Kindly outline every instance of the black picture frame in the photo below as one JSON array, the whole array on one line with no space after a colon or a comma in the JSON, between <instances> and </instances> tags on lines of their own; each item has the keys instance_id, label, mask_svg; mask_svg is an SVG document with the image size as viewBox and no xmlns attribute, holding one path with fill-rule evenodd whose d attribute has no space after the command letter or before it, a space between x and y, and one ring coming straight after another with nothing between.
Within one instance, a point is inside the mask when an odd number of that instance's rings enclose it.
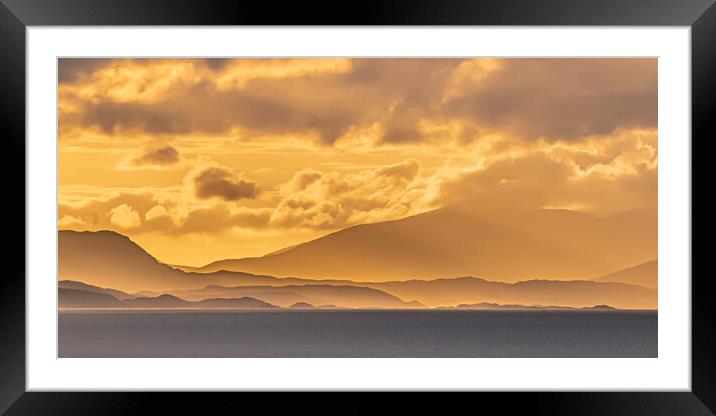
<instances>
[{"instance_id":1,"label":"black picture frame","mask_svg":"<svg viewBox=\"0 0 716 416\"><path fill-rule=\"evenodd\" d=\"M372 2L286 2L280 5L269 2L245 1L160 0L146 1L103 0L0 0L0 84L2 135L8 153L1 164L7 198L5 204L11 208L5 222L5 271L0 281L0 414L17 415L166 413L172 409L207 413L212 408L249 410L245 395L228 394L126 393L56 393L26 392L25 357L25 183L18 178L25 173L25 43L27 26L102 25L446 25L687 26L691 28L692 86L692 177L694 183L703 181L693 168L706 166L712 136L711 121L716 112L716 7L713 0L493 0L473 1L403 0ZM466 409L499 409L500 413L526 412L565 415L627 414L632 415L709 415L716 409L716 338L713 296L708 287L709 274L692 278L692 388L689 392L565 393L478 393L437 401L441 413L462 411ZM270 401L272 410L285 405L289 411L304 406L315 410L315 398L309 394L287 400ZM375 401L351 398L340 398L351 410L375 411ZM431 395L419 395L407 401L414 406L436 405ZM406 400L399 400L399 404L381 405L383 411L406 408ZM711 224L702 222L697 235L706 234ZM692 244L692 253L707 248ZM692 184L692 213L694 201Z\"/></svg>"}]
</instances>

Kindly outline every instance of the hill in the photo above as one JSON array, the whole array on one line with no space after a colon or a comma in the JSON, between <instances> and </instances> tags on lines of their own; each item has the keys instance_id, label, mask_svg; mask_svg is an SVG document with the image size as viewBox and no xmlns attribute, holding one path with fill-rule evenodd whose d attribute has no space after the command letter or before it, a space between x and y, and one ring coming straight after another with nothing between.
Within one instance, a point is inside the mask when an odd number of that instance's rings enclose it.
<instances>
[{"instance_id":1,"label":"hill","mask_svg":"<svg viewBox=\"0 0 716 416\"><path fill-rule=\"evenodd\" d=\"M502 304L490 303L486 302L482 302L477 304L461 304L453 308L447 308L450 309L485 310L499 310L518 311L525 310L529 311L536 310L557 310L594 311L598 310L603 311L619 310L618 309L605 305L596 305L592 307L572 308L574 307L554 306L530 305Z\"/></svg>"},{"instance_id":2,"label":"hill","mask_svg":"<svg viewBox=\"0 0 716 416\"><path fill-rule=\"evenodd\" d=\"M195 302L190 302L174 296L165 294L155 297L144 297L121 300L115 298L107 294L84 290L60 288L58 294L59 308L104 308L121 309L136 308L159 309L194 308L213 309L253 309L278 308L274 305L257 299L247 297L236 299L217 299L213 298Z\"/></svg>"},{"instance_id":3,"label":"hill","mask_svg":"<svg viewBox=\"0 0 716 416\"><path fill-rule=\"evenodd\" d=\"M451 279L418 280L369 283L343 282L343 285L326 285L314 280L307 280L301 285L259 286L244 286L228 287L212 285L202 289L169 292L186 299L198 300L210 297L228 297L251 296L285 307L301 302L317 305L330 303L342 307L412 308L439 307L488 302L501 304L550 305L579 308L602 304L609 304L621 309L657 309L657 290L634 285L607 282L532 280L513 283L495 282L473 277ZM402 301L411 298L410 302Z\"/></svg>"},{"instance_id":4,"label":"hill","mask_svg":"<svg viewBox=\"0 0 716 416\"><path fill-rule=\"evenodd\" d=\"M514 283L495 282L473 277L466 277L454 279L417 280L374 283L369 285L405 299L414 299L430 307L489 302L502 304L543 305L554 305L570 307L581 307L602 304L608 304L618 308L633 309L657 309L657 290L629 284L586 281L526 280Z\"/></svg>"},{"instance_id":5,"label":"hill","mask_svg":"<svg viewBox=\"0 0 716 416\"><path fill-rule=\"evenodd\" d=\"M197 290L171 291L172 294L191 300L198 300L213 297L243 297L248 296L258 298L282 307L289 307L297 303L315 305L335 305L348 308L410 308L421 307L422 305L406 302L396 296L378 289L360 286L356 286L315 284L272 286L246 286L226 287L213 285Z\"/></svg>"},{"instance_id":6,"label":"hill","mask_svg":"<svg viewBox=\"0 0 716 416\"><path fill-rule=\"evenodd\" d=\"M96 293L106 294L111 296L119 300L130 299L138 296L133 295L117 290L108 288L104 288L91 285L82 282L67 280L60 280L58 283L58 287L62 289L73 289L86 291Z\"/></svg>"},{"instance_id":7,"label":"hill","mask_svg":"<svg viewBox=\"0 0 716 416\"><path fill-rule=\"evenodd\" d=\"M657 300L656 290L638 285L607 281L640 273L651 268L656 269L656 261L591 280L560 281L554 278L525 280L509 283L473 277L400 280L381 282L364 282L341 279L314 279L290 277L282 278L231 271L187 272L159 262L128 238L113 232L87 232L59 231L59 279L77 279L83 282L64 280L59 284L61 288L82 290L111 296L116 299L125 300L156 297L161 294L170 294L189 301L199 301L212 298L233 298L250 297L273 304L286 307L299 302L321 305L327 304L348 307L402 308L448 306L486 302L517 304L542 304L581 307L606 303L621 308L656 308ZM425 252L422 257L409 250L392 257L394 253L385 256L404 261L406 270L415 270L415 262L437 271L443 268L450 270L455 264L466 266L461 257L474 250L479 258L480 250L463 247L464 252L456 253L454 263L439 264ZM375 250L361 246L356 253L327 253L346 260L343 274L350 274L373 262L367 257L358 265L356 260ZM543 210L538 214L562 225L569 222L591 224L594 218L565 211ZM512 257L503 257L502 262L508 264L523 263L530 255L515 249ZM279 258L311 245L320 239L270 255L271 259ZM394 237L375 235L373 239L381 242L377 246L385 246L382 241ZM411 218L393 223L400 223L401 233L407 235L402 228ZM323 260L304 263L309 268L324 262ZM145 302L156 303L161 301L138 300L137 305ZM497 267L491 258L487 263L489 267ZM380 223L375 229L382 230L387 223ZM335 259L329 256L324 263L332 263ZM573 257L567 256L563 263L569 263ZM555 235L565 234L556 227ZM627 216L616 222L622 224ZM167 302L181 303L166 298ZM570 230L579 229L575 224Z\"/></svg>"},{"instance_id":8,"label":"hill","mask_svg":"<svg viewBox=\"0 0 716 416\"><path fill-rule=\"evenodd\" d=\"M123 303L125 307L136 308L158 308L162 309L169 308L186 308L191 306L191 303L174 296L165 294L155 297L142 297L125 300Z\"/></svg>"},{"instance_id":9,"label":"hill","mask_svg":"<svg viewBox=\"0 0 716 416\"><path fill-rule=\"evenodd\" d=\"M450 276L478 276L497 281L516 281L531 278L546 278L558 280L585 279L611 272L656 256L657 248L657 233L656 214L652 212L630 212L603 218L566 210L522 210L491 212L472 207L454 207L441 209L395 221L354 226L305 243L284 249L262 257L222 260L194 270L207 273L225 270L282 277L330 278L366 281L404 280L410 278L425 279Z\"/></svg>"},{"instance_id":10,"label":"hill","mask_svg":"<svg viewBox=\"0 0 716 416\"><path fill-rule=\"evenodd\" d=\"M279 307L261 300L249 297L244 297L240 298L211 298L202 300L197 302L193 302L194 306L202 308L241 309L247 308L250 309L277 308Z\"/></svg>"},{"instance_id":11,"label":"hill","mask_svg":"<svg viewBox=\"0 0 716 416\"><path fill-rule=\"evenodd\" d=\"M127 237L112 231L82 232L63 230L58 232L58 280L73 281L96 286L95 290L103 294L102 287L112 287L121 293L110 293L119 298L131 296L127 294L150 291L160 292L171 289L188 289L201 288L211 284L233 285L246 284L270 284L278 279L270 276L260 276L238 272L196 273L184 271L160 262ZM65 283L69 287L82 289L81 284Z\"/></svg>"},{"instance_id":12,"label":"hill","mask_svg":"<svg viewBox=\"0 0 716 416\"><path fill-rule=\"evenodd\" d=\"M84 290L60 288L58 291L58 304L59 308L119 308L123 307L123 302L107 294L93 292Z\"/></svg>"},{"instance_id":13,"label":"hill","mask_svg":"<svg viewBox=\"0 0 716 416\"><path fill-rule=\"evenodd\" d=\"M592 279L593 280L599 282L620 282L638 285L651 288L658 288L658 260L653 260L623 270Z\"/></svg>"}]
</instances>

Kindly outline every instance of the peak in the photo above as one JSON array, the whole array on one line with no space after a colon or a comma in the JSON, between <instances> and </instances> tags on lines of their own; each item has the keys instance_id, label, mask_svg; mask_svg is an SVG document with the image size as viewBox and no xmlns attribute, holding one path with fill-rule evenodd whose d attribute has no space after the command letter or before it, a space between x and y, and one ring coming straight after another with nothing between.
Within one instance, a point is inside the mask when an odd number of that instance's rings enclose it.
<instances>
[{"instance_id":1,"label":"peak","mask_svg":"<svg viewBox=\"0 0 716 416\"><path fill-rule=\"evenodd\" d=\"M181 299L177 297L169 294L163 294L156 297L158 299L175 299L179 300Z\"/></svg>"},{"instance_id":2,"label":"peak","mask_svg":"<svg viewBox=\"0 0 716 416\"><path fill-rule=\"evenodd\" d=\"M58 230L58 236L60 237L64 236L71 237L83 237L98 238L102 239L111 240L124 241L134 243L128 236L114 231L108 230L85 231L65 230Z\"/></svg>"},{"instance_id":3,"label":"peak","mask_svg":"<svg viewBox=\"0 0 716 416\"><path fill-rule=\"evenodd\" d=\"M584 308L586 309L597 310L616 310L618 309L605 304L599 304L601 305L596 305L592 307L588 308Z\"/></svg>"},{"instance_id":4,"label":"peak","mask_svg":"<svg viewBox=\"0 0 716 416\"><path fill-rule=\"evenodd\" d=\"M207 290L224 289L229 289L229 287L219 285L215 284L211 284L213 285L208 285L203 288L203 290Z\"/></svg>"},{"instance_id":5,"label":"peak","mask_svg":"<svg viewBox=\"0 0 716 416\"><path fill-rule=\"evenodd\" d=\"M86 230L82 231L72 230L59 230L58 232L61 234L71 234L94 235L110 235L123 237L128 238L127 236L111 230Z\"/></svg>"}]
</instances>

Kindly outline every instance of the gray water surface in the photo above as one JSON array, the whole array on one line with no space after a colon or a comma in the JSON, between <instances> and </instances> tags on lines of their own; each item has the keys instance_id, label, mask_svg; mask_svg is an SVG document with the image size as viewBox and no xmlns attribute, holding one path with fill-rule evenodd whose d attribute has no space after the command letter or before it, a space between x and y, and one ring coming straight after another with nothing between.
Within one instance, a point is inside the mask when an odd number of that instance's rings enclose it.
<instances>
[{"instance_id":1,"label":"gray water surface","mask_svg":"<svg viewBox=\"0 0 716 416\"><path fill-rule=\"evenodd\" d=\"M59 357L375 357L657 357L657 313L653 311L478 311L456 310L273 310L250 311L142 310L111 311L90 310L62 310L59 314Z\"/></svg>"}]
</instances>

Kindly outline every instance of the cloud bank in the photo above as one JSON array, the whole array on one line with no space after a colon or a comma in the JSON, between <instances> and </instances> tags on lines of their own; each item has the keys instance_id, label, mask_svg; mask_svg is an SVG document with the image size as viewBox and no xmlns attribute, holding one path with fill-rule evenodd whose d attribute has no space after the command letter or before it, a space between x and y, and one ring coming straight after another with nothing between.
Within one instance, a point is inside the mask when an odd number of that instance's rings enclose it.
<instances>
[{"instance_id":1,"label":"cloud bank","mask_svg":"<svg viewBox=\"0 0 716 416\"><path fill-rule=\"evenodd\" d=\"M58 226L64 229L90 230L109 229L133 236L155 236L158 248L182 242L222 244L232 258L238 241L255 256L353 225L392 220L452 205L464 205L478 209L557 208L607 215L630 210L656 210L658 182L657 59L347 59L63 59L59 61L59 110L60 189ZM210 260L211 253L196 262Z\"/></svg>"},{"instance_id":2,"label":"cloud bank","mask_svg":"<svg viewBox=\"0 0 716 416\"><path fill-rule=\"evenodd\" d=\"M125 131L140 131L157 135L170 135L195 133L219 135L239 128L254 135L302 132L312 134L322 143L334 143L352 129L378 124L382 132L376 143L404 143L426 140L423 124L458 120L473 127L473 131L504 130L527 139L571 140L612 132L619 128L655 128L657 120L657 64L655 59L344 59L267 60L249 59L223 60L215 65L206 60L120 60L102 63L64 59L60 61L60 99L76 104L61 110L61 123L95 129L110 135Z\"/></svg>"}]
</instances>

